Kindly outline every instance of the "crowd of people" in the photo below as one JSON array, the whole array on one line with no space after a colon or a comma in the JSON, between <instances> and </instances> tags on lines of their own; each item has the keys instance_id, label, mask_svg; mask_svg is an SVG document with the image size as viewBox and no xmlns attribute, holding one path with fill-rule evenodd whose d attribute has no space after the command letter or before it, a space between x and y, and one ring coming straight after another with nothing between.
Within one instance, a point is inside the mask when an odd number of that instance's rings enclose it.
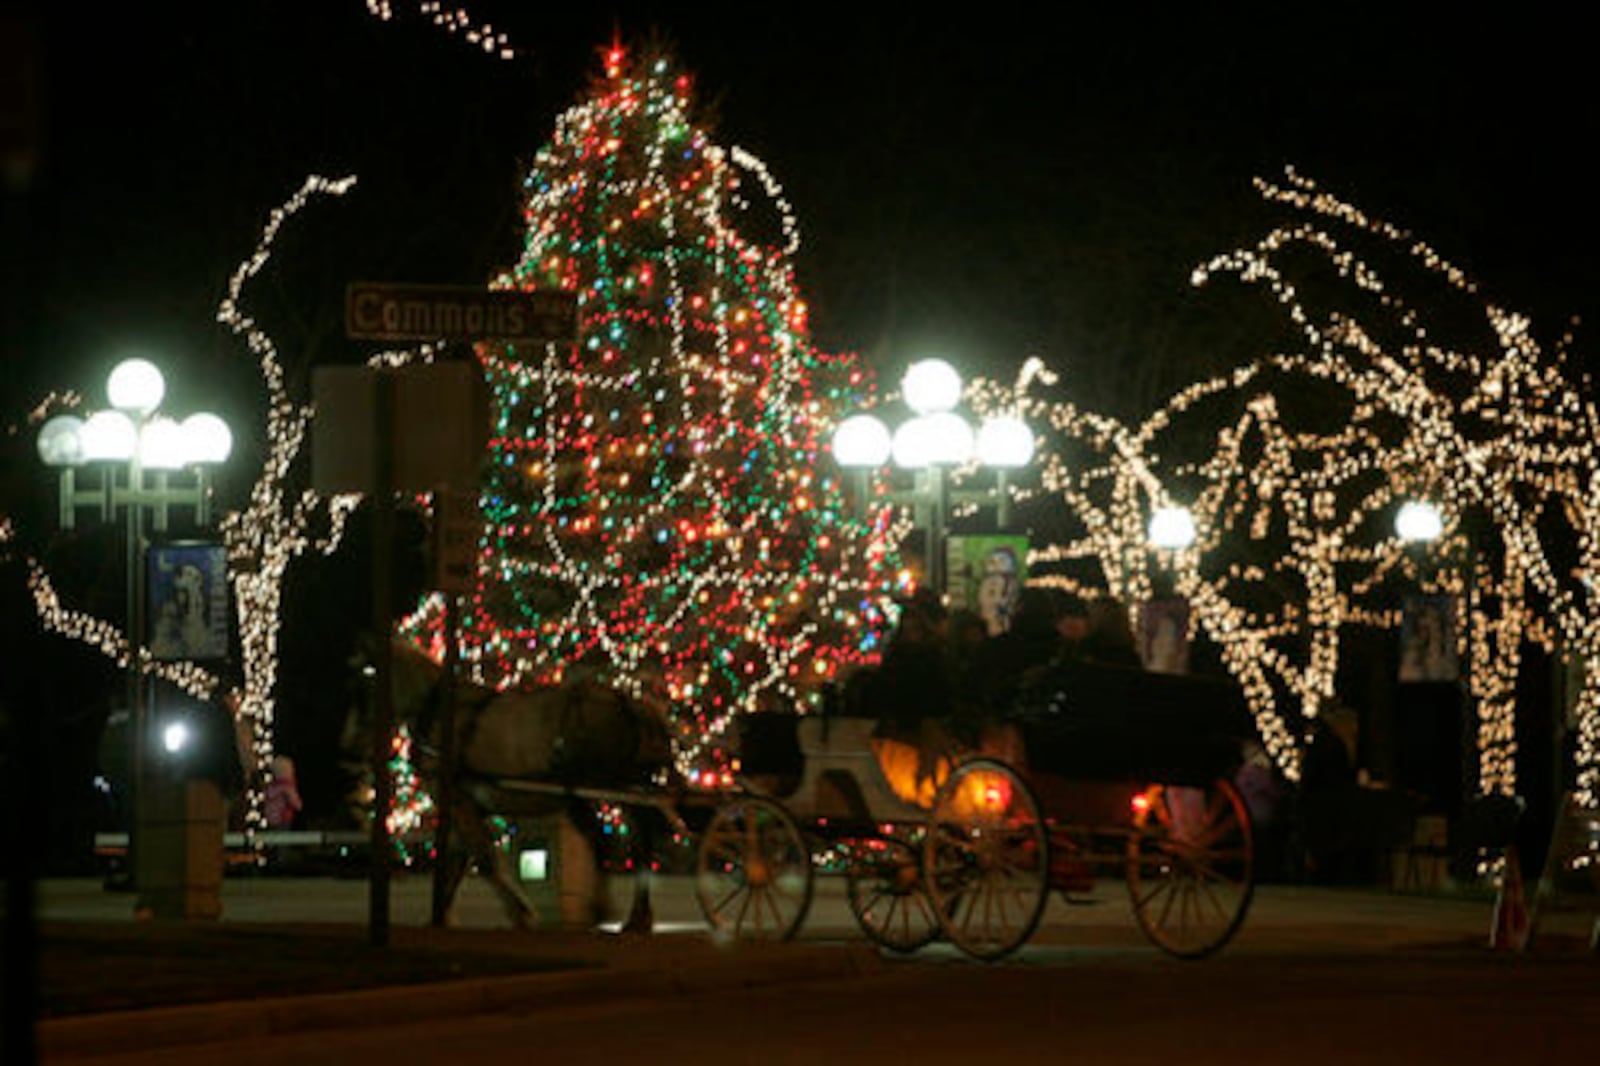
<instances>
[{"instance_id":1,"label":"crowd of people","mask_svg":"<svg viewBox=\"0 0 1600 1066\"><path fill-rule=\"evenodd\" d=\"M931 590L920 590L903 605L898 628L888 644L879 667L856 676L846 691L847 706L878 716L885 734L913 740L926 732L928 722L953 730L959 742L974 743L985 726L1014 706L1028 688L1056 668L1083 661L1138 669L1141 664L1125 608L1112 599L1089 601L1059 589L1030 587L1021 591L1008 630L990 637L979 614L965 610L947 611Z\"/></svg>"}]
</instances>

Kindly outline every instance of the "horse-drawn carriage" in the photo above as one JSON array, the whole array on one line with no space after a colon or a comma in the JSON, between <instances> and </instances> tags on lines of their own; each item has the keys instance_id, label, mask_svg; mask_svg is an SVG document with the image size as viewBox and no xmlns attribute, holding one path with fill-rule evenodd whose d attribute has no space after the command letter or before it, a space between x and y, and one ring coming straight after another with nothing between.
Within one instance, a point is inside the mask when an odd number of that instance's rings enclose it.
<instances>
[{"instance_id":1,"label":"horse-drawn carriage","mask_svg":"<svg viewBox=\"0 0 1600 1066\"><path fill-rule=\"evenodd\" d=\"M508 694L485 694L469 716L462 762L478 814L491 805L604 801L654 811L696 839L696 896L713 931L733 938L790 939L802 926L812 900L819 843L841 856L850 909L867 935L888 949L911 952L941 937L976 959L997 959L1021 947L1035 931L1052 890L1077 893L1108 867L1121 870L1139 926L1155 944L1178 957L1200 958L1222 947L1240 927L1254 891L1251 816L1231 780L1252 730L1237 689L1220 682L1080 663L1050 669L987 734L991 741L966 746L896 741L877 736L875 717L767 712L740 717L741 778L737 789L688 793L656 783L594 782L569 773L511 775L504 736L472 745L487 736L471 719ZM578 700L570 694L536 747L547 758L573 735L605 727L615 714L577 721ZM638 708L620 700L623 730L639 745ZM503 873L495 881L515 917L525 904Z\"/></svg>"},{"instance_id":2,"label":"horse-drawn carriage","mask_svg":"<svg viewBox=\"0 0 1600 1066\"><path fill-rule=\"evenodd\" d=\"M833 842L843 854L850 907L868 937L895 951L913 951L941 936L974 958L995 959L1014 951L1034 933L1052 889L1070 895L1089 889L1094 873L1115 867L1125 878L1137 922L1153 942L1178 957L1199 958L1223 946L1240 926L1253 894L1253 840L1249 812L1231 779L1252 729L1237 690L1220 682L1080 663L1054 668L1031 684L1015 707L985 730L988 739L972 745L908 744L880 738L875 718L842 716L754 716L744 719L746 780L780 800L809 834Z\"/></svg>"}]
</instances>

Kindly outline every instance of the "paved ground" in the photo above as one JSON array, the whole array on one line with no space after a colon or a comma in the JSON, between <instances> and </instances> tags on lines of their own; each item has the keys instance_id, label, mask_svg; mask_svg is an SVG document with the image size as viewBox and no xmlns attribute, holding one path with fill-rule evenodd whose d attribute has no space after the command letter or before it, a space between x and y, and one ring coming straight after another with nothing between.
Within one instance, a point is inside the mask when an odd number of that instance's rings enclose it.
<instances>
[{"instance_id":1,"label":"paved ground","mask_svg":"<svg viewBox=\"0 0 1600 1066\"><path fill-rule=\"evenodd\" d=\"M131 896L105 891L98 881L49 881L39 886L41 1045L49 1060L123 1045L197 1042L219 1032L279 1032L353 1025L428 1012L467 1013L526 1003L542 1008L605 996L659 996L695 990L846 977L875 971L885 964L854 927L839 878L818 878L816 902L796 944L717 944L705 929L688 878L657 879L655 936L545 929L513 932L483 883L470 880L463 890L457 929L428 928L429 881L424 877L401 877L393 884L390 946L369 946L367 884L356 879L254 877L226 881L222 921L194 923L134 921ZM1412 896L1373 891L1263 885L1231 952L1383 952L1477 945L1486 951L1492 904L1483 894ZM1028 951L1152 951L1135 926L1120 883L1108 882L1086 902L1070 905L1055 897ZM1572 951L1589 918L1566 916L1547 925L1549 948ZM952 949L936 945L924 953L954 960Z\"/></svg>"}]
</instances>

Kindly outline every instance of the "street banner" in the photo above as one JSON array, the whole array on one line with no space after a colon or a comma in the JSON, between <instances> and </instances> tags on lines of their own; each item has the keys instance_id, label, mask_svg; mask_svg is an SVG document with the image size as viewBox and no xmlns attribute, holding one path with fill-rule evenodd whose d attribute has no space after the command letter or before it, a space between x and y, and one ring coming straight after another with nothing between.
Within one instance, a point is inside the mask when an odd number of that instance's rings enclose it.
<instances>
[{"instance_id":1,"label":"street banner","mask_svg":"<svg viewBox=\"0 0 1600 1066\"><path fill-rule=\"evenodd\" d=\"M1401 635L1402 647L1398 681L1403 682L1456 682L1460 677L1455 624L1455 601L1453 597L1440 595L1410 595L1404 601Z\"/></svg>"},{"instance_id":2,"label":"street banner","mask_svg":"<svg viewBox=\"0 0 1600 1066\"><path fill-rule=\"evenodd\" d=\"M228 657L228 594L226 550L222 545L208 542L178 542L152 546L147 553L147 614L151 656L160 661L197 661L221 659Z\"/></svg>"},{"instance_id":3,"label":"street banner","mask_svg":"<svg viewBox=\"0 0 1600 1066\"><path fill-rule=\"evenodd\" d=\"M1189 670L1190 651L1189 638L1189 604L1181 597L1164 597L1151 600L1140 613L1140 653L1145 669L1152 672L1172 674L1187 674Z\"/></svg>"},{"instance_id":4,"label":"street banner","mask_svg":"<svg viewBox=\"0 0 1600 1066\"><path fill-rule=\"evenodd\" d=\"M951 610L973 610L982 617L989 635L993 636L1008 631L1026 575L1028 537L1020 535L996 535L992 536L951 536L946 540L947 582L946 592Z\"/></svg>"}]
</instances>

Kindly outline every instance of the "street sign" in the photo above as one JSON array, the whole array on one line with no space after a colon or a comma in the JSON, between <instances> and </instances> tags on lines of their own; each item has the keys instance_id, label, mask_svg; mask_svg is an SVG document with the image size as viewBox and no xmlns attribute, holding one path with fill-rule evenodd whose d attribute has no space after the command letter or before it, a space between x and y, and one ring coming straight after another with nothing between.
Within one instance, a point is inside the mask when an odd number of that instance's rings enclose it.
<instances>
[{"instance_id":1,"label":"street sign","mask_svg":"<svg viewBox=\"0 0 1600 1066\"><path fill-rule=\"evenodd\" d=\"M433 588L450 593L466 593L472 590L476 574L477 551L482 528L477 492L442 491L435 494L432 539Z\"/></svg>"},{"instance_id":2,"label":"street sign","mask_svg":"<svg viewBox=\"0 0 1600 1066\"><path fill-rule=\"evenodd\" d=\"M346 287L346 333L350 339L387 341L492 340L532 343L571 341L576 337L576 297L572 293L557 291L488 290L483 287L355 282Z\"/></svg>"},{"instance_id":3,"label":"street sign","mask_svg":"<svg viewBox=\"0 0 1600 1066\"><path fill-rule=\"evenodd\" d=\"M376 491L382 480L394 491L425 492L446 488L476 492L486 451L490 418L487 386L475 362L455 361L383 369L366 366L316 367L313 372L312 474L314 491L326 494ZM380 390L380 378L389 386Z\"/></svg>"}]
</instances>

